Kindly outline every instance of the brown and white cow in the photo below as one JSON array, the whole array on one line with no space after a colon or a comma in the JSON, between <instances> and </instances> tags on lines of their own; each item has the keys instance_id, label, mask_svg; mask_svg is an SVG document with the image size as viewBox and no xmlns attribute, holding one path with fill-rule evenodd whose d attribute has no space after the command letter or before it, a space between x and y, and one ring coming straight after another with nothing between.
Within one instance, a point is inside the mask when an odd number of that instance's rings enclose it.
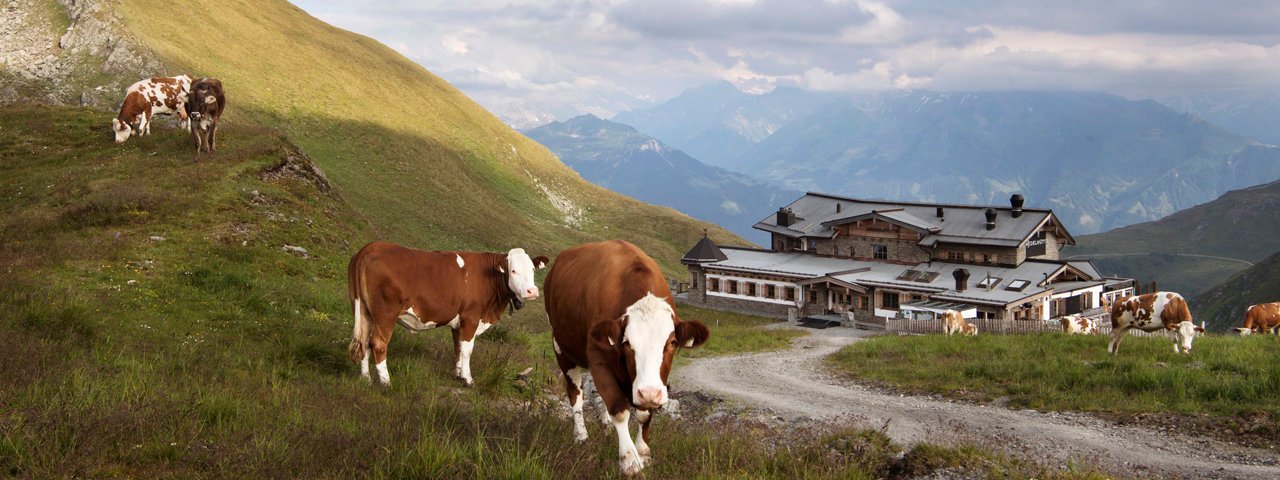
<instances>
[{"instance_id":1,"label":"brown and white cow","mask_svg":"<svg viewBox=\"0 0 1280 480\"><path fill-rule=\"evenodd\" d=\"M656 263L638 247L627 242L615 240L577 246L560 253L544 284L546 292L545 305L552 329L553 345L559 367L564 375L566 393L572 409L576 442L586 441L587 435L583 415L582 369L588 369L610 417L618 438L620 467L624 475L637 475L649 457L651 410L663 407L668 401L667 379L675 353L681 348L698 347L711 335L706 326L696 321L682 321L678 316L666 281ZM628 426L632 407L641 425L640 436L633 442Z\"/></svg>"},{"instance_id":2,"label":"brown and white cow","mask_svg":"<svg viewBox=\"0 0 1280 480\"><path fill-rule=\"evenodd\" d=\"M1064 333L1071 334L1076 334L1091 335L1097 333L1097 327L1093 321L1087 318L1075 315L1068 315L1061 318L1060 321Z\"/></svg>"},{"instance_id":3,"label":"brown and white cow","mask_svg":"<svg viewBox=\"0 0 1280 480\"><path fill-rule=\"evenodd\" d=\"M179 75L174 77L155 77L138 81L129 87L117 117L111 121L116 143L124 143L136 130L139 136L149 134L152 117L157 114L175 114L180 118L181 128L186 129L188 125L186 106L192 81L189 75Z\"/></svg>"},{"instance_id":4,"label":"brown and white cow","mask_svg":"<svg viewBox=\"0 0 1280 480\"><path fill-rule=\"evenodd\" d=\"M1253 333L1264 334L1274 330L1280 335L1280 302L1252 305L1246 309L1245 318L1243 325L1235 329L1240 335L1248 335Z\"/></svg>"},{"instance_id":5,"label":"brown and white cow","mask_svg":"<svg viewBox=\"0 0 1280 480\"><path fill-rule=\"evenodd\" d=\"M964 322L961 334L969 336L975 336L979 333L976 324L969 322Z\"/></svg>"},{"instance_id":6,"label":"brown and white cow","mask_svg":"<svg viewBox=\"0 0 1280 480\"><path fill-rule=\"evenodd\" d=\"M396 322L415 332L446 325L452 329L457 361L454 374L471 387L470 357L476 338L499 319L508 306L514 310L523 307L524 301L537 298L540 294L534 279L534 267L543 268L547 262L546 257L530 258L523 249L515 248L506 253L489 253L450 251L422 251L384 242L374 242L365 246L353 256L349 264L349 297L352 301L355 321L353 335L348 351L352 362L361 363L361 375L371 382L369 371L371 355L381 384L389 386L390 380L386 363L387 349Z\"/></svg>"},{"instance_id":7,"label":"brown and white cow","mask_svg":"<svg viewBox=\"0 0 1280 480\"><path fill-rule=\"evenodd\" d=\"M1191 313L1183 297L1177 293L1160 291L1137 296L1130 296L1116 301L1110 308L1112 329L1109 346L1109 353L1118 354L1118 348L1123 337L1128 330L1135 329L1151 332L1163 329L1175 332L1174 351L1190 353L1193 339L1204 332L1203 325L1197 326L1193 323Z\"/></svg>"},{"instance_id":8,"label":"brown and white cow","mask_svg":"<svg viewBox=\"0 0 1280 480\"><path fill-rule=\"evenodd\" d=\"M191 87L186 106L186 110L190 118L190 129L197 148L197 155L202 151L214 153L216 149L216 133L220 117L225 109L226 102L221 80L206 77L195 82Z\"/></svg>"},{"instance_id":9,"label":"brown and white cow","mask_svg":"<svg viewBox=\"0 0 1280 480\"><path fill-rule=\"evenodd\" d=\"M958 333L962 333L964 326L966 322L963 318L961 312L954 310L945 310L942 315L944 334L949 336Z\"/></svg>"}]
</instances>

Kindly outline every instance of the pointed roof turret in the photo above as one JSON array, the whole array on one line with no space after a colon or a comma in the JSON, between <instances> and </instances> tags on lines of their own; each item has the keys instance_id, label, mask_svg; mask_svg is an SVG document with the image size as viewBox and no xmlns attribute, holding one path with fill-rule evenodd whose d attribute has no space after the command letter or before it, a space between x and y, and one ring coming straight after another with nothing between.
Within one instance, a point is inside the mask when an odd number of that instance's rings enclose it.
<instances>
[{"instance_id":1,"label":"pointed roof turret","mask_svg":"<svg viewBox=\"0 0 1280 480\"><path fill-rule=\"evenodd\" d=\"M728 258L708 237L704 229L704 237L688 252L684 256L681 261L686 264L699 263L708 263L722 261Z\"/></svg>"}]
</instances>

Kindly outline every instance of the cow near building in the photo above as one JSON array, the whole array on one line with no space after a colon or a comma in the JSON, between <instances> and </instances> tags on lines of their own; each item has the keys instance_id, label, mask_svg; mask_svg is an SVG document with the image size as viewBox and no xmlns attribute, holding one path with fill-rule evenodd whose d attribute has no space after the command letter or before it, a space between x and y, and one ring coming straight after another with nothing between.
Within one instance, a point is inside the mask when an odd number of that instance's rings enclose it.
<instances>
[{"instance_id":1,"label":"cow near building","mask_svg":"<svg viewBox=\"0 0 1280 480\"><path fill-rule=\"evenodd\" d=\"M1097 333L1097 325L1090 319L1075 315L1069 315L1063 317L1059 320L1064 333L1071 334L1091 335Z\"/></svg>"},{"instance_id":2,"label":"cow near building","mask_svg":"<svg viewBox=\"0 0 1280 480\"><path fill-rule=\"evenodd\" d=\"M181 128L188 128L188 118L186 106L192 81L189 75L180 75L173 77L155 77L136 82L128 88L117 117L111 121L116 143L124 143L135 131L140 136L149 134L153 116L159 114L177 114Z\"/></svg>"},{"instance_id":3,"label":"cow near building","mask_svg":"<svg viewBox=\"0 0 1280 480\"><path fill-rule=\"evenodd\" d=\"M1255 333L1259 334L1263 334L1275 331L1275 333L1280 334L1280 302L1274 302L1263 304L1251 305L1246 310L1244 323L1239 327L1234 329L1241 335L1247 335Z\"/></svg>"},{"instance_id":4,"label":"cow near building","mask_svg":"<svg viewBox=\"0 0 1280 480\"><path fill-rule=\"evenodd\" d=\"M220 80L206 77L201 79L193 84L187 102L187 111L190 117L190 129L197 148L197 155L203 151L213 154L216 150L216 133L220 117L226 106L225 94Z\"/></svg>"},{"instance_id":5,"label":"cow near building","mask_svg":"<svg viewBox=\"0 0 1280 480\"><path fill-rule=\"evenodd\" d=\"M682 321L677 315L668 285L656 263L638 247L627 242L615 240L577 246L560 253L545 282L545 306L552 329L553 347L559 367L563 373L565 390L572 410L576 442L586 441L587 435L583 415L582 369L589 370L617 434L621 472L629 476L638 474L650 456L652 410L663 407L668 401L667 377L678 349L698 347L711 335L707 327L696 321ZM641 426L640 434L633 443L628 424L633 407Z\"/></svg>"},{"instance_id":6,"label":"cow near building","mask_svg":"<svg viewBox=\"0 0 1280 480\"><path fill-rule=\"evenodd\" d=\"M1131 296L1118 300L1110 307L1112 327L1108 351L1113 354L1117 353L1121 341L1128 330L1133 329L1151 332L1163 329L1175 332L1174 345L1175 352L1190 353L1192 342L1197 335L1204 333L1204 327L1195 325L1188 307L1182 296L1176 293L1159 291L1138 296Z\"/></svg>"},{"instance_id":7,"label":"cow near building","mask_svg":"<svg viewBox=\"0 0 1280 480\"><path fill-rule=\"evenodd\" d=\"M442 326L452 328L456 359L455 375L469 386L474 385L470 368L470 357L477 337L499 320L504 310L523 308L524 301L538 298L539 292L534 280L534 268L544 268L547 262L546 257L530 258L523 249L517 248L505 253L489 253L450 251L422 251L384 242L374 242L365 246L352 257L348 267L349 293L354 313L354 330L348 353L353 362L361 363L361 375L371 382L369 371L371 356L381 384L389 386L390 380L386 361L388 345L396 322L415 332Z\"/></svg>"},{"instance_id":8,"label":"cow near building","mask_svg":"<svg viewBox=\"0 0 1280 480\"><path fill-rule=\"evenodd\" d=\"M964 322L963 326L961 327L962 331L962 335L971 336L976 336L978 333L978 328L976 324L969 322Z\"/></svg>"},{"instance_id":9,"label":"cow near building","mask_svg":"<svg viewBox=\"0 0 1280 480\"><path fill-rule=\"evenodd\" d=\"M964 328L967 323L964 319L961 312L954 310L947 310L942 313L941 317L943 321L943 328L944 334L949 336L958 333L962 333Z\"/></svg>"}]
</instances>

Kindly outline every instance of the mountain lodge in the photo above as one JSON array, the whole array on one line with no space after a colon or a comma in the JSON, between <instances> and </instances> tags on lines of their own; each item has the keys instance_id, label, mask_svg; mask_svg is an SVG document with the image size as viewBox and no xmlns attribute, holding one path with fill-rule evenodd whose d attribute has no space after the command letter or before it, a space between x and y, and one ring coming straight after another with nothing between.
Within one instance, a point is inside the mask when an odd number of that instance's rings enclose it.
<instances>
[{"instance_id":1,"label":"mountain lodge","mask_svg":"<svg viewBox=\"0 0 1280 480\"><path fill-rule=\"evenodd\" d=\"M930 318L948 309L960 310L966 318L1044 320L1098 308L1102 302L1134 293L1133 280L1103 277L1090 261L1059 261L1059 248L1076 242L1050 209L1024 208L1024 196L1015 193L1005 207L867 200L810 192L754 225L756 229L771 233L771 249L720 247L704 237L681 259L691 274L687 303L708 308L784 317L795 307L800 316L835 314L862 323L875 323L886 318Z\"/></svg>"}]
</instances>

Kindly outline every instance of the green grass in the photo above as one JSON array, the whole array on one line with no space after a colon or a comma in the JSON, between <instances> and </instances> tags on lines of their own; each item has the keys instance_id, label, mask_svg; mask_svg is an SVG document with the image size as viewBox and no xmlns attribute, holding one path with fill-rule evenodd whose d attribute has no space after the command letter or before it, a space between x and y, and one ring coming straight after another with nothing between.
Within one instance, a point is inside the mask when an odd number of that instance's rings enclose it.
<instances>
[{"instance_id":1,"label":"green grass","mask_svg":"<svg viewBox=\"0 0 1280 480\"><path fill-rule=\"evenodd\" d=\"M684 320L697 320L708 326L711 331L711 340L699 348L681 350L680 355L684 358L699 358L724 355L779 350L788 348L792 339L807 334L793 329L764 329L765 326L779 323L775 319L725 312L682 305L679 309L679 315Z\"/></svg>"},{"instance_id":2,"label":"green grass","mask_svg":"<svg viewBox=\"0 0 1280 480\"><path fill-rule=\"evenodd\" d=\"M1280 395L1280 369L1275 368L1280 352L1274 337L1207 336L1196 339L1192 355L1174 354L1169 339L1126 337L1117 356L1106 353L1107 336L1028 335L981 335L977 337L915 336L880 336L850 345L830 357L828 362L838 371L860 380L878 382L910 391L934 393L984 402L1006 396L1011 407L1130 414L1150 412L1211 415L1226 418L1240 418L1258 415L1280 420L1280 406L1270 400Z\"/></svg>"},{"instance_id":3,"label":"green grass","mask_svg":"<svg viewBox=\"0 0 1280 480\"><path fill-rule=\"evenodd\" d=\"M371 230L340 193L322 193L302 177L265 180L259 174L298 150L279 130L228 123L218 156L193 162L184 135L157 125L152 136L114 145L101 112L74 108L10 107L0 110L0 396L0 475L30 478L608 478L616 475L616 445L611 432L592 421L590 443L573 445L570 422L543 391L555 381L541 305L536 301L490 330L477 345L472 367L478 386L464 389L452 376L452 346L447 332L396 333L388 359L394 386L381 390L360 381L345 351L351 328L345 293L345 268L353 239ZM652 478L879 478L900 467L894 457L901 449L877 431L833 426L794 431L735 421L671 420L655 419L655 461L645 472ZM792 334L756 336L752 330L765 319L682 308L684 315L710 324L714 337L702 355L778 347ZM512 378L527 367L536 368L529 385L518 386ZM305 259L280 250L283 244L304 246L311 255Z\"/></svg>"}]
</instances>

